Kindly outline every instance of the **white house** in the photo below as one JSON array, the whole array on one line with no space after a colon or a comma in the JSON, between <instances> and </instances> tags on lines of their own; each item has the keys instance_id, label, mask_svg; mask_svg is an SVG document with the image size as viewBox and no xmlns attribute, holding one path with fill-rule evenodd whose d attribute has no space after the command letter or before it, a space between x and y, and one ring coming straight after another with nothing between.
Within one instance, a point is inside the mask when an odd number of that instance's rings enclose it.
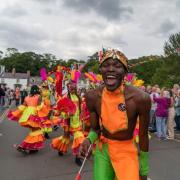
<instances>
[{"instance_id":1,"label":"white house","mask_svg":"<svg viewBox=\"0 0 180 180\"><path fill-rule=\"evenodd\" d=\"M26 88L29 83L30 76L30 72L29 71L26 73L16 73L15 69L13 68L12 72L10 73L5 72L5 70L3 71L1 71L0 76L0 84L2 85L6 85L4 86L8 87L12 89L15 89L16 87L20 87L21 89Z\"/></svg>"}]
</instances>

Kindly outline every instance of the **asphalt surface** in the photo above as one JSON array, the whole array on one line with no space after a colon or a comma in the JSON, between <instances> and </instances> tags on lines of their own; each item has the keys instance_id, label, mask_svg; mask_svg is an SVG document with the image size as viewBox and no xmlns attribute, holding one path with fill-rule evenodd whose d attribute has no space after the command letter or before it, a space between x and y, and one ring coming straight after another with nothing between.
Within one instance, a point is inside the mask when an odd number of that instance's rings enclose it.
<instances>
[{"instance_id":1,"label":"asphalt surface","mask_svg":"<svg viewBox=\"0 0 180 180\"><path fill-rule=\"evenodd\" d=\"M0 180L74 180L79 168L74 162L73 157L69 151L67 155L59 157L56 151L52 150L49 144L51 140L46 140L46 147L42 150L36 154L28 155L25 156L18 152L16 150L13 146L21 142L25 137L28 132L28 129L20 127L17 123L6 120L2 120L0 124ZM150 145L150 171L149 178L152 180L180 180L180 141L174 140L160 141L153 137L151 138ZM92 158L86 162L82 176L82 180L92 180ZM61 135L59 130L50 134L51 138Z\"/></svg>"}]
</instances>

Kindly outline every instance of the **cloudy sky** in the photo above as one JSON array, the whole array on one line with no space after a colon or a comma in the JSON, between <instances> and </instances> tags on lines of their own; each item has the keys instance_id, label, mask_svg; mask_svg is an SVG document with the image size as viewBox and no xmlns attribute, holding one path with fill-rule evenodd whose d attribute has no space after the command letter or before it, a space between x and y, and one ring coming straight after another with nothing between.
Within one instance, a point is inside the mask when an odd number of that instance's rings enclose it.
<instances>
[{"instance_id":1,"label":"cloudy sky","mask_svg":"<svg viewBox=\"0 0 180 180\"><path fill-rule=\"evenodd\" d=\"M51 53L60 58L69 59L67 58L87 59L88 56L101 49L102 45L105 47L119 48L125 53L128 58L136 58L144 55L157 54L163 54L163 47L165 40L167 40L170 34L175 33L180 31L180 0L110 0L2 0L0 6L0 50L5 51L6 48L12 47L17 48L20 52L27 51L33 51L37 53Z\"/></svg>"}]
</instances>

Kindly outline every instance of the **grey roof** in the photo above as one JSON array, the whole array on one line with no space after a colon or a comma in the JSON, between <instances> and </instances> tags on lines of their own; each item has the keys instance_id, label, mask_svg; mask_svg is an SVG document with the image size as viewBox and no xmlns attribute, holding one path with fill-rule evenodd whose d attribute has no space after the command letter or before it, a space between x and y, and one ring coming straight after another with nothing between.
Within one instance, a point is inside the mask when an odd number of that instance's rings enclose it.
<instances>
[{"instance_id":1,"label":"grey roof","mask_svg":"<svg viewBox=\"0 0 180 180\"><path fill-rule=\"evenodd\" d=\"M27 73L15 73L15 75L11 73L6 73L6 72L2 74L1 73L0 78L7 78L20 79L28 79L29 77Z\"/></svg>"}]
</instances>

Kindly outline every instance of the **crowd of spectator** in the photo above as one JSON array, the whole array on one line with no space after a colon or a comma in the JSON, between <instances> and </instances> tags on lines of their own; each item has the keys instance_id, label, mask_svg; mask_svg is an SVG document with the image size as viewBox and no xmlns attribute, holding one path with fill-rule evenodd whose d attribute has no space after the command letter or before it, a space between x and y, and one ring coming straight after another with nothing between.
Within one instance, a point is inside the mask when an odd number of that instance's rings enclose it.
<instances>
[{"instance_id":1,"label":"crowd of spectator","mask_svg":"<svg viewBox=\"0 0 180 180\"><path fill-rule=\"evenodd\" d=\"M0 105L1 109L4 108L6 108L10 106L14 103L17 106L23 103L24 102L24 98L28 95L28 91L25 89L21 89L18 87L16 87L14 91L14 89L7 88L9 87L3 86L1 84L0 89Z\"/></svg>"},{"instance_id":2,"label":"crowd of spectator","mask_svg":"<svg viewBox=\"0 0 180 180\"><path fill-rule=\"evenodd\" d=\"M151 105L150 118L149 129L151 132L155 132L159 140L174 139L175 133L173 132L178 131L180 132L180 88L178 84L174 84L174 86L170 89L165 88L161 88L157 85L151 86L142 86L141 89L147 92L150 96L152 102ZM13 104L17 106L23 103L25 98L28 94L28 91L25 89L21 89L18 87L15 88L15 90L8 88L4 86L0 86L0 112L5 108L9 107ZM82 92L82 96L85 93L82 88L80 95Z\"/></svg>"},{"instance_id":3,"label":"crowd of spectator","mask_svg":"<svg viewBox=\"0 0 180 180\"><path fill-rule=\"evenodd\" d=\"M152 86L143 87L143 91L144 90L151 95L150 96L152 103L151 107L150 116L149 130L156 133L158 140L174 139L175 133L173 132L178 131L180 131L180 88L178 84L173 84L175 85L171 88L173 89L162 88L160 89L158 85Z\"/></svg>"}]
</instances>

